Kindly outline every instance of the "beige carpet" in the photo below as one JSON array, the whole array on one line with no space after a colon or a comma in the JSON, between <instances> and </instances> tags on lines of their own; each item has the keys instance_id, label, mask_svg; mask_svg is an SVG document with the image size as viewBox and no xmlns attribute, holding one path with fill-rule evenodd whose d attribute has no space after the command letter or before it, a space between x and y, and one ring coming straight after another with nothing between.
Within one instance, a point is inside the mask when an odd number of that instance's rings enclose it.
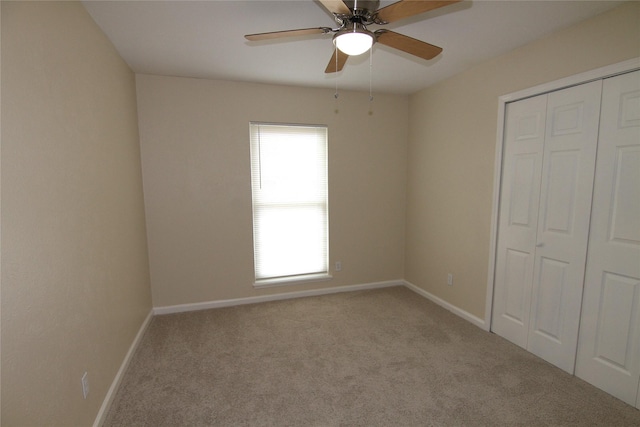
<instances>
[{"instance_id":1,"label":"beige carpet","mask_svg":"<svg viewBox=\"0 0 640 427\"><path fill-rule=\"evenodd\" d=\"M155 317L131 363L107 417L106 426L521 426L640 426L640 412L579 379L569 375L497 336L483 331L403 287L330 295Z\"/></svg>"}]
</instances>

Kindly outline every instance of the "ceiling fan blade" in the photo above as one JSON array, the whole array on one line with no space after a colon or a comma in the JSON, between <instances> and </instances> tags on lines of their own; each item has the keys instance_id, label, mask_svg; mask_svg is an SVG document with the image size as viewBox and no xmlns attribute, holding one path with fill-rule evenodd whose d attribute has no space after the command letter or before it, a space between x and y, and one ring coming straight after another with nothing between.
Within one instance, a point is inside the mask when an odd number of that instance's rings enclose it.
<instances>
[{"instance_id":1,"label":"ceiling fan blade","mask_svg":"<svg viewBox=\"0 0 640 427\"><path fill-rule=\"evenodd\" d=\"M325 73L332 73L337 72L342 70L349 56L338 49L334 49L334 52L325 70ZM337 55L337 60L336 58Z\"/></svg>"},{"instance_id":2,"label":"ceiling fan blade","mask_svg":"<svg viewBox=\"0 0 640 427\"><path fill-rule=\"evenodd\" d=\"M262 33L253 34L245 35L245 38L251 41L258 41L267 40L285 37L290 37L310 35L317 34L324 34L328 33L332 31L332 29L328 27L316 27L318 28L313 28L290 30Z\"/></svg>"},{"instance_id":3,"label":"ceiling fan blade","mask_svg":"<svg viewBox=\"0 0 640 427\"><path fill-rule=\"evenodd\" d=\"M377 11L377 20L387 23L392 22L415 15L419 14L442 7L461 1L462 0L440 0L436 1L422 0L401 0Z\"/></svg>"},{"instance_id":4,"label":"ceiling fan blade","mask_svg":"<svg viewBox=\"0 0 640 427\"><path fill-rule=\"evenodd\" d=\"M405 52L424 59L429 60L441 53L443 49L425 42L415 39L411 37L387 30L377 30L375 33L377 41L382 44Z\"/></svg>"},{"instance_id":5,"label":"ceiling fan blade","mask_svg":"<svg viewBox=\"0 0 640 427\"><path fill-rule=\"evenodd\" d=\"M318 0L324 7L326 9L330 12L336 14L343 14L350 15L351 13L350 9L346 5L342 0Z\"/></svg>"}]
</instances>

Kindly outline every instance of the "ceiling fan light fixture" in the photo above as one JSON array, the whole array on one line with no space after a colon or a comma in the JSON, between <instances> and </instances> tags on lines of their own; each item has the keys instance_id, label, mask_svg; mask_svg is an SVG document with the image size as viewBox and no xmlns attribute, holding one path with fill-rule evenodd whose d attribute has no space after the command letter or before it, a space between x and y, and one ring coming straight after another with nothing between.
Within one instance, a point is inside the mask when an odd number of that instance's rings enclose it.
<instances>
[{"instance_id":1,"label":"ceiling fan light fixture","mask_svg":"<svg viewBox=\"0 0 640 427\"><path fill-rule=\"evenodd\" d=\"M372 47L374 40L374 35L361 24L356 23L352 28L348 28L340 31L335 35L333 41L337 48L344 53L350 56L356 56L366 52Z\"/></svg>"}]
</instances>

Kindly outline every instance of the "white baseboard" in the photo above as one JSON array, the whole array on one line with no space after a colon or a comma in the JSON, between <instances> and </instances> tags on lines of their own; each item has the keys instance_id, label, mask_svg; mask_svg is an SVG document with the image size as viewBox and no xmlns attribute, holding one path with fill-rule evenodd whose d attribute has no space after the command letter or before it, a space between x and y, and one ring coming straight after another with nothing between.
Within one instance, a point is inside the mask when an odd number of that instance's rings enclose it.
<instances>
[{"instance_id":1,"label":"white baseboard","mask_svg":"<svg viewBox=\"0 0 640 427\"><path fill-rule=\"evenodd\" d=\"M420 295L424 297L446 309L462 318L483 329L486 330L486 324L484 320L455 306L436 296L422 289L407 281L403 281L403 284L408 288Z\"/></svg>"},{"instance_id":2,"label":"white baseboard","mask_svg":"<svg viewBox=\"0 0 640 427\"><path fill-rule=\"evenodd\" d=\"M317 296L338 293L380 288L395 286L403 286L405 283L402 279L387 281L345 286L316 289L312 290L283 293L261 296L212 301L188 304L184 304L160 307L156 307L152 310L155 315L159 315L193 311L257 303L313 296Z\"/></svg>"},{"instance_id":3,"label":"white baseboard","mask_svg":"<svg viewBox=\"0 0 640 427\"><path fill-rule=\"evenodd\" d=\"M128 351L107 393L100 409L93 424L94 427L98 427L102 425L110 408L116 393L134 353L141 341L143 336L153 317L153 310L151 310L143 322Z\"/></svg>"},{"instance_id":4,"label":"white baseboard","mask_svg":"<svg viewBox=\"0 0 640 427\"><path fill-rule=\"evenodd\" d=\"M486 324L484 320L455 306L432 294L402 279L396 280L344 286L318 289L252 297L211 301L196 303L157 307L153 308L153 315L161 315L218 308L249 304L305 297L325 295L344 292L348 292L396 286L404 286L457 315L479 327L486 330Z\"/></svg>"}]
</instances>

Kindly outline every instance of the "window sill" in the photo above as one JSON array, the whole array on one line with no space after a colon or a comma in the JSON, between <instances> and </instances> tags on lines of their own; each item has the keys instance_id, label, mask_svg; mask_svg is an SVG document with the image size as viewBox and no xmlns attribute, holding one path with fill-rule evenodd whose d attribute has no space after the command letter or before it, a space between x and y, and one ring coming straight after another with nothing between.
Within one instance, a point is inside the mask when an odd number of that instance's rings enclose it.
<instances>
[{"instance_id":1,"label":"window sill","mask_svg":"<svg viewBox=\"0 0 640 427\"><path fill-rule=\"evenodd\" d=\"M279 286L285 286L301 284L313 282L326 281L330 280L334 277L327 273L320 273L318 274L311 274L277 278L256 280L254 284L254 288L263 288Z\"/></svg>"}]
</instances>

